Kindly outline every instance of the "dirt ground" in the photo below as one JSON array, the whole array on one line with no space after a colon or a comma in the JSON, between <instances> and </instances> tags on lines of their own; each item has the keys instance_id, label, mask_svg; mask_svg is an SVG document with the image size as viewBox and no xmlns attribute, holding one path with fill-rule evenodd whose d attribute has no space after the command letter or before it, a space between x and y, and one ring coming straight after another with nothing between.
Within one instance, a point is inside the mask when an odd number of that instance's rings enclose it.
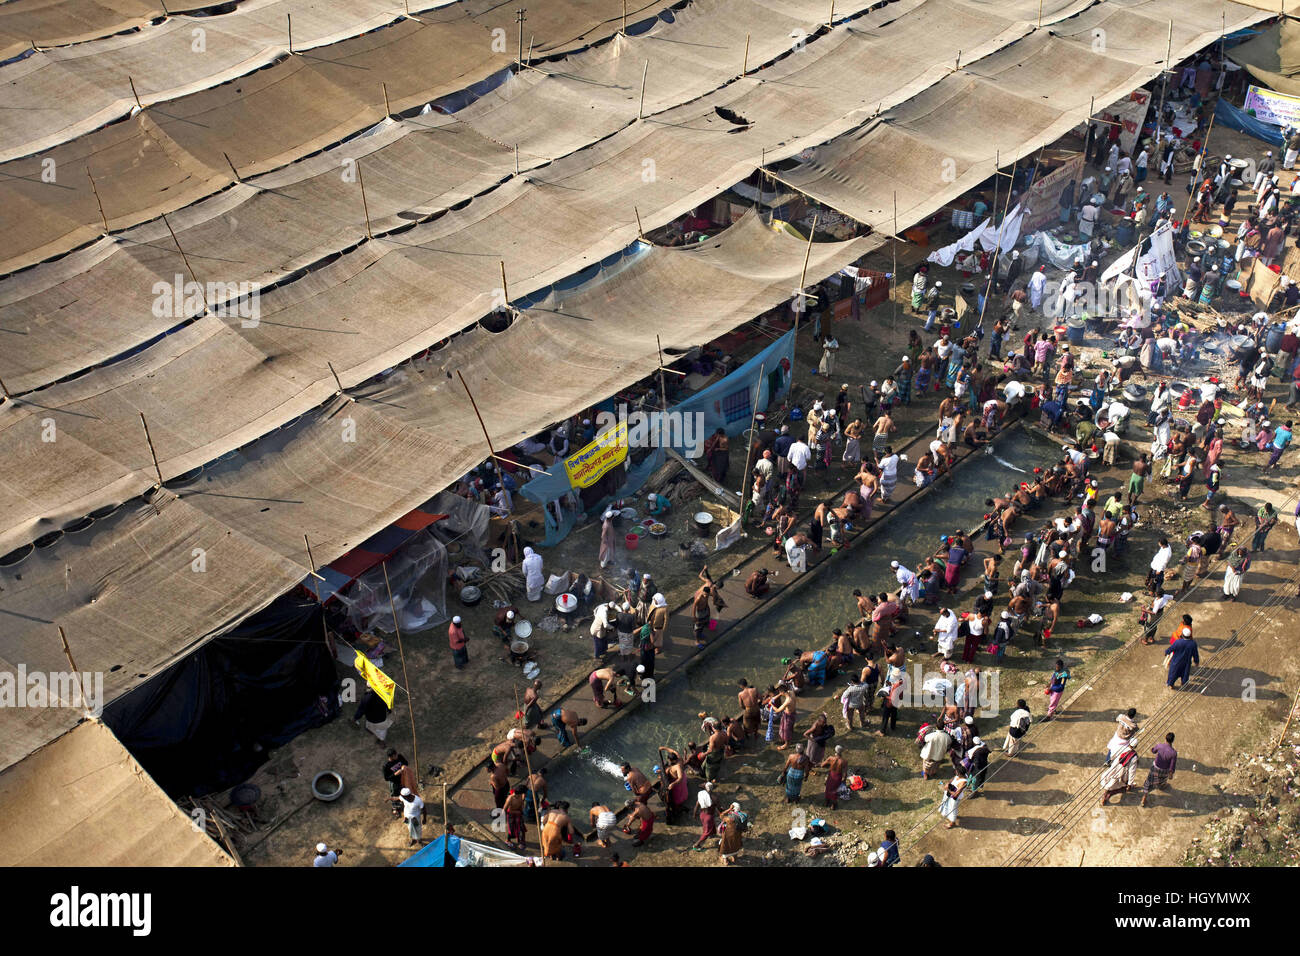
<instances>
[{"instance_id":1,"label":"dirt ground","mask_svg":"<svg viewBox=\"0 0 1300 956\"><path fill-rule=\"evenodd\" d=\"M321 839L343 849L347 865L393 865L409 854L405 830L390 814L379 768L388 745L419 761L431 822L441 819L439 784L471 768L506 731L526 682L492 638L489 601L475 609L452 609L463 616L470 639L470 665L463 673L453 670L442 627L405 639L405 668L396 654L386 656L385 671L411 690L420 747L417 758L411 739L411 716L401 694L386 744L351 723L351 706L332 724L303 735L275 753L253 779L262 789L261 829L235 838L248 865L302 865L310 860L312 846ZM849 744L851 762L873 785L833 815L837 850L814 861L797 854L787 834L791 817L774 782L784 756L769 748L747 760L729 761L721 789L724 800L736 799L756 814L743 860L773 864L859 862L868 840L878 843L887 825L902 833L926 818L937 802L934 782L920 781L912 738L917 714L904 710L897 735L883 740L856 730L836 741ZM821 354L811 335L800 335L795 366L796 402L824 393L830 399L843 381L853 390L891 372L903 353L908 330L921 325L906 305L910 273L929 250L900 245L896 298L855 321L834 323L841 348L831 382L810 374ZM1132 579L1091 581L1084 574L1067 595L1069 619L1099 610L1108 618L1103 630L1064 634L1075 687L1081 687L1120 650L1135 626L1135 606L1118 604L1118 593L1134 589ZM649 570L674 607L694 589L698 563L681 560L676 544L687 534L685 509L675 509L666 538L620 554L613 569ZM590 645L585 625L570 634L535 631L547 700L583 680L589 671ZM698 826L662 827L653 844L637 855L637 865L716 864L714 853L689 853ZM548 574L564 568L597 576L598 523L576 529L559 547L542 552ZM1142 569L1157 527L1168 533L1199 523L1200 516L1180 507L1148 509L1130 560ZM1057 649L1022 655L1010 652L1003 667L1041 712L1041 686ZM340 772L347 783L344 795L330 804L311 799L310 778L323 768ZM900 435L912 435L929 426L937 399L932 396L896 413ZM1215 130L1215 152L1258 155L1258 145L1233 132ZM804 502L816 502L846 477L834 472L812 480ZM710 559L711 570L724 572L751 551L752 541ZM806 784L804 806L812 817L822 788L815 777ZM731 477L744 471L744 442L732 442ZM867 261L869 267L889 272L894 265L887 248ZM950 270L936 270L946 287L957 288L960 276ZM827 704L812 698L802 706L801 729L809 713ZM1103 498L1126 476L1117 472L1103 482ZM942 226L933 233L933 247L952 240ZM544 612L521 602L526 614L536 625ZM1178 181L1170 193L1180 205L1187 195Z\"/></svg>"}]
</instances>

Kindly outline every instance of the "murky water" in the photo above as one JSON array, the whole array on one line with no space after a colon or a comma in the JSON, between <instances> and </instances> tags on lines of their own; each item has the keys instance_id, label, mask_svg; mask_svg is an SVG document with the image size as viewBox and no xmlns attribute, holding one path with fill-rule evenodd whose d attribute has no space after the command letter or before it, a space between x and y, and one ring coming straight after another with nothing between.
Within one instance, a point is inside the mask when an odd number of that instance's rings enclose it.
<instances>
[{"instance_id":1,"label":"murky water","mask_svg":"<svg viewBox=\"0 0 1300 956\"><path fill-rule=\"evenodd\" d=\"M713 656L659 691L658 700L584 739L591 751L552 762L548 768L551 790L581 807L585 801L617 799L622 787L619 766L625 759L649 774L657 759L657 748L666 745L683 752L688 741L701 739L699 712L731 713L737 710L737 682L742 676L761 688L775 682L783 669L780 661L797 649L826 644L833 629L855 617L852 590L891 590L897 587L888 563L895 558L915 569L917 556L936 548L941 535L980 523L984 499L1022 479L1022 474L1060 454L1059 447L1018 429L998 442L993 452L963 466L948 487L896 517L871 542L822 573L812 589L772 607L741 626ZM908 630L903 631L908 646L915 646Z\"/></svg>"}]
</instances>

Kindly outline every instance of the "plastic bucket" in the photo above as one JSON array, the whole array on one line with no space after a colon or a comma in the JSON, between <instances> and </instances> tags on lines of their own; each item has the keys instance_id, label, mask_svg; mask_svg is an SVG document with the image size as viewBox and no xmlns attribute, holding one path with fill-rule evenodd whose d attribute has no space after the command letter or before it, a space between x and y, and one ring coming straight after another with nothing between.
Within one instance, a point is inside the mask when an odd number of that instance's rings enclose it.
<instances>
[{"instance_id":1,"label":"plastic bucket","mask_svg":"<svg viewBox=\"0 0 1300 956\"><path fill-rule=\"evenodd\" d=\"M1067 337L1070 344L1079 346L1083 345L1085 338L1085 325L1081 322L1077 325L1070 321L1067 325Z\"/></svg>"},{"instance_id":2,"label":"plastic bucket","mask_svg":"<svg viewBox=\"0 0 1300 956\"><path fill-rule=\"evenodd\" d=\"M639 544L639 535L632 533L630 533L625 536L625 543L628 550L636 550Z\"/></svg>"}]
</instances>

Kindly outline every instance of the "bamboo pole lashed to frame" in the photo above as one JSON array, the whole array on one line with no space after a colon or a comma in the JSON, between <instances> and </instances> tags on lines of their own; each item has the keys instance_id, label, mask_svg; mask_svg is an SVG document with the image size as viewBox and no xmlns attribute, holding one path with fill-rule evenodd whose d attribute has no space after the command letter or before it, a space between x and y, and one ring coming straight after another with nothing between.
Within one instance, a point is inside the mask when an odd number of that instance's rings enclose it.
<instances>
[{"instance_id":1,"label":"bamboo pole lashed to frame","mask_svg":"<svg viewBox=\"0 0 1300 956\"><path fill-rule=\"evenodd\" d=\"M414 704L409 682L400 631L400 627L387 571L387 560L381 564L384 576L386 588L390 602L390 609L394 619L394 632L399 650L403 673L403 680L406 690L411 728L417 787L420 785L420 764L418 754L418 741L414 716Z\"/></svg>"}]
</instances>

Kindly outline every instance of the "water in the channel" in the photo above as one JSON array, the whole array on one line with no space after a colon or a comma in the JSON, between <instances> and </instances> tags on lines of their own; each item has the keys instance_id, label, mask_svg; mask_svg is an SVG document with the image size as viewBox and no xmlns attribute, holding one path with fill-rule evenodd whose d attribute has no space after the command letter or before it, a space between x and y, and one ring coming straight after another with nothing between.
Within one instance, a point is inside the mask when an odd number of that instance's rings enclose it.
<instances>
[{"instance_id":1,"label":"water in the channel","mask_svg":"<svg viewBox=\"0 0 1300 956\"><path fill-rule=\"evenodd\" d=\"M583 739L590 752L566 756L548 765L550 789L581 808L596 799L610 800L623 790L619 765L626 760L650 773L659 746L668 745L684 753L686 742L700 739L699 712L730 713L736 710L737 680L744 677L761 688L777 681L783 669L780 661L794 650L826 645L834 628L841 627L852 617L853 589L881 591L897 588L888 562L897 558L915 569L917 556L934 551L940 537L957 528L971 529L983 519L985 498L1004 492L1036 466L1058 459L1060 447L1017 429L998 441L991 452L963 465L946 487L898 513L873 539L821 572L814 586L759 613L727 636L726 645L685 674L675 674L669 685L660 687L657 700Z\"/></svg>"}]
</instances>

